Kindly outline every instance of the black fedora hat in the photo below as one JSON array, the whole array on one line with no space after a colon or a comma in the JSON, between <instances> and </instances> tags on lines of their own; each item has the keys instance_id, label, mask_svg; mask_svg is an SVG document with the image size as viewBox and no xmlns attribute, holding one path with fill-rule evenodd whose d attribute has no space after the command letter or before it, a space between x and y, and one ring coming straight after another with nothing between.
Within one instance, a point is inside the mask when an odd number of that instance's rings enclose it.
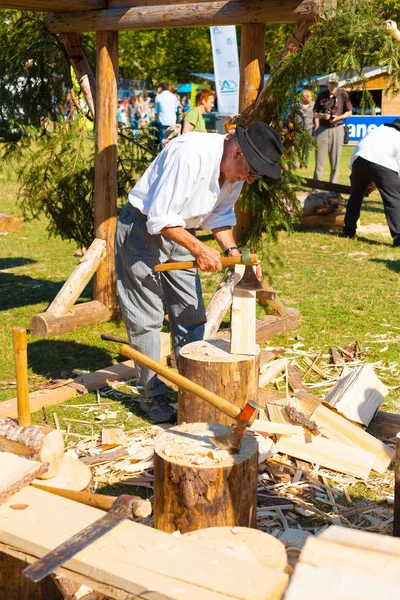
<instances>
[{"instance_id":1,"label":"black fedora hat","mask_svg":"<svg viewBox=\"0 0 400 600\"><path fill-rule=\"evenodd\" d=\"M268 125L260 121L256 121L247 128L241 125L237 125L236 131L240 147L246 160L254 170L263 175L276 179L280 177L280 170L279 161L283 153L283 146L282 141L277 131Z\"/></svg>"}]
</instances>

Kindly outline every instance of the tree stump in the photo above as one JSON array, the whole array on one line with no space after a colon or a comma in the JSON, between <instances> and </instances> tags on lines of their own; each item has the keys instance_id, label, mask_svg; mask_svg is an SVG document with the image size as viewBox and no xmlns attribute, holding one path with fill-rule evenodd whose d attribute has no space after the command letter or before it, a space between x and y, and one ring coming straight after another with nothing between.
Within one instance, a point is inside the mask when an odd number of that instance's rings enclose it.
<instances>
[{"instance_id":1,"label":"tree stump","mask_svg":"<svg viewBox=\"0 0 400 600\"><path fill-rule=\"evenodd\" d=\"M243 355L234 355L229 353L229 342L225 340L205 340L188 344L181 349L179 361L179 371L184 376L241 408L251 399L256 401L257 397L258 383L259 356ZM192 393L179 388L178 401L178 424L199 422L216 423L223 425L230 425L234 423L233 419L200 399Z\"/></svg>"},{"instance_id":2,"label":"tree stump","mask_svg":"<svg viewBox=\"0 0 400 600\"><path fill-rule=\"evenodd\" d=\"M179 531L183 533L208 527L225 526L255 527L256 518L258 447L256 439L245 433L239 454L232 455L215 447L210 438L230 432L230 428L218 424L192 423L174 427L158 437L155 444L154 465L154 528L167 532Z\"/></svg>"}]
</instances>

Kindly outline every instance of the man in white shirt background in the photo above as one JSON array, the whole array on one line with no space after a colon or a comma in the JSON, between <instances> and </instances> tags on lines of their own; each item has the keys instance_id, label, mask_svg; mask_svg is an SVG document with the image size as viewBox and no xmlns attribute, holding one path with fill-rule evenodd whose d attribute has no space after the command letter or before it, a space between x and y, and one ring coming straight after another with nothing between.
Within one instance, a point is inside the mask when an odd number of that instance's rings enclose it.
<instances>
[{"instance_id":1,"label":"man in white shirt background","mask_svg":"<svg viewBox=\"0 0 400 600\"><path fill-rule=\"evenodd\" d=\"M161 92L157 94L155 101L155 119L157 123L160 148L162 150L162 143L166 136L165 133L168 127L176 124L176 120L178 103L175 95L169 91L169 82L164 82L160 84Z\"/></svg>"},{"instance_id":2,"label":"man in white shirt background","mask_svg":"<svg viewBox=\"0 0 400 600\"><path fill-rule=\"evenodd\" d=\"M213 272L222 268L219 251L201 242L195 235L194 229L201 226L211 230L225 256L240 254L231 229L236 223L234 205L246 180L249 184L261 175L277 179L280 174L279 161L283 152L282 139L274 129L261 122L255 122L248 128L237 125L236 134L223 135L192 132L173 139L156 158L129 194L128 203L122 211L117 224L115 251L118 295L131 346L158 361L160 356L160 332L166 310L168 314L173 346L177 362L180 348L189 342L202 340L206 319L199 276L196 269L170 271L155 273L153 268L157 263L196 260L201 270ZM137 364L137 384L141 397L140 407L152 422L172 422L177 415L165 397L165 387L153 371Z\"/></svg>"},{"instance_id":3,"label":"man in white shirt background","mask_svg":"<svg viewBox=\"0 0 400 600\"><path fill-rule=\"evenodd\" d=\"M400 180L399 176L400 168L400 119L396 119L393 123L383 125L369 132L357 145L352 155L350 165L352 169L351 178L351 193L347 204L344 225L343 236L351 238L355 236L357 220L359 219L362 202L370 184L374 183L380 193L384 207L387 222L393 241L393 246L400 246Z\"/></svg>"}]
</instances>

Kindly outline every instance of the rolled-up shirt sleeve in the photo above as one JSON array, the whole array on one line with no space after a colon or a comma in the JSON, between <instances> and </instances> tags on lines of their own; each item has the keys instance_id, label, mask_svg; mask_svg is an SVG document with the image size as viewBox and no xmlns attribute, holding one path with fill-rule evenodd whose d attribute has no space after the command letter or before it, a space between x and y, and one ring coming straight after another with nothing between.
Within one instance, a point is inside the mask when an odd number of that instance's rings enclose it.
<instances>
[{"instance_id":1,"label":"rolled-up shirt sleeve","mask_svg":"<svg viewBox=\"0 0 400 600\"><path fill-rule=\"evenodd\" d=\"M243 180L234 184L230 190L226 195L224 194L220 202L215 207L212 213L206 217L206 218L203 222L203 229L215 229L221 227L233 227L236 223L236 217L234 209L235 203L239 196L243 186Z\"/></svg>"},{"instance_id":2,"label":"rolled-up shirt sleeve","mask_svg":"<svg viewBox=\"0 0 400 600\"><path fill-rule=\"evenodd\" d=\"M149 190L149 195L152 199L147 217L147 229L150 235L159 234L162 229L166 227L186 226L186 220L191 211L193 193L199 173L199 161L194 157L180 155L179 160L175 157L176 152L170 151L159 164L153 175Z\"/></svg>"}]
</instances>

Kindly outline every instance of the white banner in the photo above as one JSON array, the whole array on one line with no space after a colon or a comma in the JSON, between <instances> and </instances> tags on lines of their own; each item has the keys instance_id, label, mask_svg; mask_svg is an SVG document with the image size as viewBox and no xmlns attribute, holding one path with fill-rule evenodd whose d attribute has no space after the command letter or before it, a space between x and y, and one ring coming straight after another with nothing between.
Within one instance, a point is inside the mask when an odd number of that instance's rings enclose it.
<instances>
[{"instance_id":1,"label":"white banner","mask_svg":"<svg viewBox=\"0 0 400 600\"><path fill-rule=\"evenodd\" d=\"M214 67L215 81L218 106L218 112L225 114L237 114L239 103L239 81L240 77L236 30L236 26L210 27Z\"/></svg>"}]
</instances>

